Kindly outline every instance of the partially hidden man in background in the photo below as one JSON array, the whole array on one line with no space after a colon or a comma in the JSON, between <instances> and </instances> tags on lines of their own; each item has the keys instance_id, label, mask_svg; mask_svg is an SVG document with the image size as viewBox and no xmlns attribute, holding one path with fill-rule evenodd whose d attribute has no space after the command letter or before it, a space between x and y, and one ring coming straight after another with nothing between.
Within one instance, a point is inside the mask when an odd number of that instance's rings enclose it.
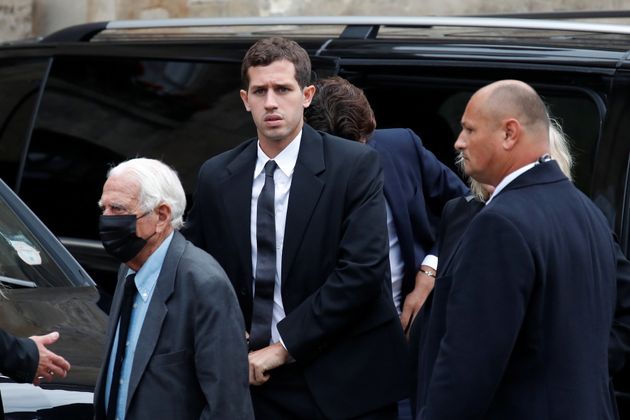
<instances>
[{"instance_id":1,"label":"partially hidden man in background","mask_svg":"<svg viewBox=\"0 0 630 420\"><path fill-rule=\"evenodd\" d=\"M444 204L455 197L465 196L468 190L459 177L438 160L436 156L424 147L421 140L412 130L403 128L376 129L376 118L369 102L363 91L345 79L335 76L316 81L316 94L305 113L306 122L314 128L334 135L368 144L378 152L383 168L389 242L389 256L392 286L392 299L399 313L402 327L410 336L410 372L416 372L418 336L422 327L421 323L415 323L412 331L410 327L433 288L437 269L438 255L435 243L437 229ZM412 410L408 401L402 401L399 405L399 419L412 419ZM414 381L409 391L414 395Z\"/></svg>"},{"instance_id":2,"label":"partially hidden man in background","mask_svg":"<svg viewBox=\"0 0 630 420\"><path fill-rule=\"evenodd\" d=\"M417 418L446 420L477 419L614 419L615 411L608 366L608 348L616 296L616 257L613 237L601 211L569 181L554 160L549 160L549 120L544 104L536 92L524 82L509 80L489 84L472 95L462 118L462 131L454 146L462 153L465 173L481 183L495 188L485 205L470 222L447 259L441 259L440 275L436 281L425 344L420 355Z\"/></svg>"},{"instance_id":3,"label":"partially hidden man in background","mask_svg":"<svg viewBox=\"0 0 630 420\"><path fill-rule=\"evenodd\" d=\"M403 329L407 330L433 287L437 266L437 251L434 244L443 207L450 199L466 195L469 190L457 175L437 159L435 155L423 146L421 139L410 129L400 128L376 129L376 117L363 91L345 79L335 76L320 80L316 83L317 91L311 104L305 113L306 122L314 128L334 135L368 144L378 152L383 167L389 241L389 254L392 284L392 298L400 315Z\"/></svg>"},{"instance_id":4,"label":"partially hidden man in background","mask_svg":"<svg viewBox=\"0 0 630 420\"><path fill-rule=\"evenodd\" d=\"M250 48L243 61L241 97L257 128L257 137L207 161L200 170L187 236L214 256L226 271L237 293L249 335L250 384L256 419L318 418L396 419L396 402L406 396L404 336L391 297L388 261L388 242L382 173L376 152L365 146L315 131L303 122L304 109L309 106L316 88L310 84L311 66L307 53L293 41L280 38L260 40Z\"/></svg>"},{"instance_id":5,"label":"partially hidden man in background","mask_svg":"<svg viewBox=\"0 0 630 420\"><path fill-rule=\"evenodd\" d=\"M176 173L163 163L150 159L139 158L123 162L109 171L99 204L103 212L99 222L100 235L106 251L122 262L109 320L106 357L95 390L95 413L97 419L253 419L247 377L247 359L243 320L233 290L225 273L212 257L185 240L177 230L182 226L186 201L184 191Z\"/></svg>"}]
</instances>

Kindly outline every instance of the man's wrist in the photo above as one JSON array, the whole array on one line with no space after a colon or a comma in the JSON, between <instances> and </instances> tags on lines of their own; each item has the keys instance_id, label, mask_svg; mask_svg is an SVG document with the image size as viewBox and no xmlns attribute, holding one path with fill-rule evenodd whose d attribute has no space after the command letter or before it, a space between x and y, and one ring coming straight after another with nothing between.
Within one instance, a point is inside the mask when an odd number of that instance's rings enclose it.
<instances>
[{"instance_id":1,"label":"man's wrist","mask_svg":"<svg viewBox=\"0 0 630 420\"><path fill-rule=\"evenodd\" d=\"M424 273L424 274L433 278L436 278L436 274L437 274L435 270L429 267L422 266L420 267L419 268L419 272Z\"/></svg>"}]
</instances>

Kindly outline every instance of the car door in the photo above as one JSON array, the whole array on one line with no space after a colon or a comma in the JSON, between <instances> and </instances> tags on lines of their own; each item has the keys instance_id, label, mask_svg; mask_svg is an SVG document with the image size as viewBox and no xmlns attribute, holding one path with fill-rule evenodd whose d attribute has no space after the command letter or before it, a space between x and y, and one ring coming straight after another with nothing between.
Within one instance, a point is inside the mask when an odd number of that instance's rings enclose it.
<instances>
[{"instance_id":1,"label":"car door","mask_svg":"<svg viewBox=\"0 0 630 420\"><path fill-rule=\"evenodd\" d=\"M36 387L30 384L17 384L5 376L0 376L0 391L7 419L35 418L40 419L64 418L81 419L93 418L92 393L102 358L107 316L94 283L69 253L40 221L11 190L4 182L0 181L0 308L0 328L13 334L25 337L59 331L61 336L60 340L49 348L67 359L73 367L67 377Z\"/></svg>"}]
</instances>

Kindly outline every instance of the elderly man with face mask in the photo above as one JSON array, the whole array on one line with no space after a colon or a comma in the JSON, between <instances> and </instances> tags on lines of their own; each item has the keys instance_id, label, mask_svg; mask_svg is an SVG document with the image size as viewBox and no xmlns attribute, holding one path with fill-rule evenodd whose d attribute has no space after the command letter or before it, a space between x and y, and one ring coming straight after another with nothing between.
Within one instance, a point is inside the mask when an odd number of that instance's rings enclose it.
<instances>
[{"instance_id":1,"label":"elderly man with face mask","mask_svg":"<svg viewBox=\"0 0 630 420\"><path fill-rule=\"evenodd\" d=\"M247 419L253 417L248 387L247 349L243 321L234 292L225 273L212 257L185 240L178 230L183 224L182 217L186 204L184 191L176 174L171 168L156 160L139 158L124 162L110 170L99 204L103 213L98 224L104 248L122 263L111 309L105 360L95 391L95 414L97 419L167 419L184 418Z\"/></svg>"}]
</instances>

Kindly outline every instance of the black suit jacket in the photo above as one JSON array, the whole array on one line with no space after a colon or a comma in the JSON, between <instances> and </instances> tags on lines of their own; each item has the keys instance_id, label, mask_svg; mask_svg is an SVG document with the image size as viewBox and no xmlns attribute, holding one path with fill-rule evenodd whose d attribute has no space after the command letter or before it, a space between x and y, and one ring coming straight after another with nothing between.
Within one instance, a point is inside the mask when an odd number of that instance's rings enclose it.
<instances>
[{"instance_id":1,"label":"black suit jacket","mask_svg":"<svg viewBox=\"0 0 630 420\"><path fill-rule=\"evenodd\" d=\"M610 357L609 364L611 375L617 375L621 373L630 358L630 262L626 257L617 243L615 249L617 261L617 303L615 313L615 317L611 334L611 340L609 353ZM630 382L630 377L626 377L617 379L624 384L627 389ZM622 372L628 372L627 368Z\"/></svg>"},{"instance_id":2,"label":"black suit jacket","mask_svg":"<svg viewBox=\"0 0 630 420\"><path fill-rule=\"evenodd\" d=\"M415 278L421 263L429 252L435 252L434 247L436 232L444 206L449 200L466 194L469 190L457 175L437 159L435 155L424 147L419 137L411 129L394 128L376 130L367 143L379 153L384 175L384 193L391 210L405 268L401 292L401 305L406 295L415 287Z\"/></svg>"},{"instance_id":3,"label":"black suit jacket","mask_svg":"<svg viewBox=\"0 0 630 420\"><path fill-rule=\"evenodd\" d=\"M35 342L27 338L18 338L0 329L0 372L5 375L18 382L33 382L37 370L39 359L39 354ZM0 398L0 415L3 419L4 412L1 397Z\"/></svg>"},{"instance_id":4,"label":"black suit jacket","mask_svg":"<svg viewBox=\"0 0 630 420\"><path fill-rule=\"evenodd\" d=\"M248 364L243 322L233 291L223 270L211 256L187 242L179 232L175 232L161 269L136 347L129 384L126 419L253 419L253 414L248 385ZM94 397L96 419L105 419L105 390L109 357L118 322L127 267L123 266L119 274L118 284L113 300L108 327L106 356L96 386Z\"/></svg>"},{"instance_id":5,"label":"black suit jacket","mask_svg":"<svg viewBox=\"0 0 630 420\"><path fill-rule=\"evenodd\" d=\"M431 377L424 379L426 388L418 408L418 419L465 419L613 419L615 415L608 371L608 347L615 304L616 263L613 237L603 215L586 196L579 192L561 172L556 163L552 161L538 165L515 179L474 217L436 283L428 334L424 354L436 354Z\"/></svg>"},{"instance_id":6,"label":"black suit jacket","mask_svg":"<svg viewBox=\"0 0 630 420\"><path fill-rule=\"evenodd\" d=\"M22 338L16 337L0 329L0 372L5 375L18 382L33 382L39 361L39 354L35 342L27 338Z\"/></svg>"},{"instance_id":7,"label":"black suit jacket","mask_svg":"<svg viewBox=\"0 0 630 420\"><path fill-rule=\"evenodd\" d=\"M438 231L437 242L437 254L440 260L440 273L446 269L467 227L478 212L484 207L484 203L470 195L455 198L446 203L444 207ZM435 344L427 348L426 341L433 305L433 291L427 298L415 319L410 330L410 349L412 364L411 368L416 378L420 378L420 388L417 387L417 381L412 381L412 406L415 410L417 401L424 401L426 396L427 378L430 378L437 351L440 347ZM434 324L444 322L446 318L445 313L446 305L440 304L437 309L439 313L434 316L434 323L432 327L435 336L435 331L443 331L445 326Z\"/></svg>"},{"instance_id":8,"label":"black suit jacket","mask_svg":"<svg viewBox=\"0 0 630 420\"><path fill-rule=\"evenodd\" d=\"M282 261L282 295L286 318L277 325L285 346L303 371L310 390L317 404L327 416L335 418L352 417L396 401L407 394L404 364L406 350L400 324L390 296L387 234L382 173L376 152L365 145L317 132L305 124L291 187L287 214ZM257 139L251 139L234 149L208 160L200 170L194 204L189 217L186 233L191 240L212 254L225 269L237 292L248 330L251 322L253 281L250 240L250 206L254 167L257 157Z\"/></svg>"}]
</instances>

